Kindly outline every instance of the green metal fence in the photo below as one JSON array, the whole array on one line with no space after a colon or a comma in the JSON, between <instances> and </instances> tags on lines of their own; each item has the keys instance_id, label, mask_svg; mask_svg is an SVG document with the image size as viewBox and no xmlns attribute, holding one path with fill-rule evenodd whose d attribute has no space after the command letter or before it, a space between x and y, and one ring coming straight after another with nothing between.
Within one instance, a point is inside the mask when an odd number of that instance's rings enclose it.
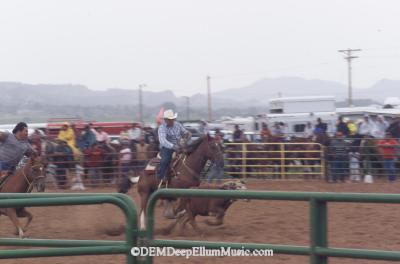
<instances>
[{"instance_id":1,"label":"green metal fence","mask_svg":"<svg viewBox=\"0 0 400 264\"><path fill-rule=\"evenodd\" d=\"M30 194L2 193L0 196L0 208L21 207L63 206L75 205L112 204L118 207L124 212L126 220L125 241L83 240L65 240L43 239L20 239L0 238L0 246L7 246L46 247L42 249L8 249L0 250L0 259L15 258L46 257L63 256L96 255L125 254L127 264L137 263L136 258L130 254L132 247L137 244L137 236L138 232L137 223L137 210L131 198L125 195L119 194L52 194L48 193L42 194Z\"/></svg>"},{"instance_id":2,"label":"green metal fence","mask_svg":"<svg viewBox=\"0 0 400 264\"><path fill-rule=\"evenodd\" d=\"M219 249L222 247L230 247L233 249L242 249L255 250L272 249L274 253L300 255L309 255L311 264L324 264L328 263L328 257L355 258L361 259L390 260L400 261L400 251L367 250L363 249L335 248L328 246L327 217L328 212L327 207L328 202L382 203L400 203L400 195L396 194L376 194L346 193L321 193L297 192L245 191L207 190L161 189L154 193L150 198L147 211L148 211L146 237L145 241L146 246L163 247L172 247L184 249L195 247L204 247L207 249ZM244 199L271 200L304 201L308 201L310 208L309 212L310 216L310 246L279 245L273 244L238 243L177 240L154 239L154 213L157 200L161 198L177 198L182 196L189 197L206 197ZM147 263L152 263L152 257L147 257Z\"/></svg>"},{"instance_id":3,"label":"green metal fence","mask_svg":"<svg viewBox=\"0 0 400 264\"><path fill-rule=\"evenodd\" d=\"M293 192L247 191L201 190L164 189L156 192L151 196L148 206L147 228L142 234L143 238L139 246L156 247L172 247L182 249L189 249L193 247L203 247L207 249L218 249L222 247L234 249L263 250L273 250L275 254L309 255L311 264L323 264L328 263L328 257L338 257L367 259L400 261L400 251L387 251L329 247L327 230L328 214L327 206L328 202L379 203L400 203L400 195L396 194L323 193ZM154 213L157 200L161 198L176 198L183 197L207 197L241 199L272 200L303 201L309 202L310 208L310 245L303 246L251 243L238 243L180 240L154 239ZM128 196L120 194L0 194L0 208L21 207L55 206L101 204L107 203L115 205L122 209L126 217L125 241L83 240L24 239L0 238L0 246L22 246L31 247L27 249L12 249L0 250L0 259L13 258L47 257L60 256L125 254L127 263L140 263L130 254L131 248L138 245L137 211L133 202ZM148 257L145 262L152 263L152 257ZM39 249L33 249L36 247L46 247Z\"/></svg>"}]
</instances>

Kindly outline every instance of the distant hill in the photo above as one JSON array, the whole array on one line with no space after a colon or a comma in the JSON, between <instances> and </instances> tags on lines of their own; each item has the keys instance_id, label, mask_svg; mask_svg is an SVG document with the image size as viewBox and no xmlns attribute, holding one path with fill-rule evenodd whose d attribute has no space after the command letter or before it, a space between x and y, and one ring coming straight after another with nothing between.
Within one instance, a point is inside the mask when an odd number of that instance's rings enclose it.
<instances>
[{"instance_id":1,"label":"distant hill","mask_svg":"<svg viewBox=\"0 0 400 264\"><path fill-rule=\"evenodd\" d=\"M19 104L30 103L39 103L53 105L80 105L84 106L107 105L136 105L138 101L138 90L119 89L115 88L104 91L91 90L82 85L66 84L57 85L49 84L41 84L35 85L12 82L0 82L0 103L15 103ZM272 79L263 79L245 87L228 89L213 93L212 100L214 107L229 107L234 104L237 107L260 106L267 106L269 99L275 98L279 95L284 97L295 96L331 95L335 96L337 101L344 101L347 97L347 86L337 82L318 80L310 80L292 77L283 77ZM400 81L383 79L371 87L366 89L354 89L354 99L371 99L382 102L387 97L400 96ZM145 105L152 106L158 106L166 102L171 102L178 105L182 105L186 104L185 98L177 96L170 90L155 92L143 90L143 101ZM190 97L190 105L194 107L204 107L207 103L207 99L206 95L197 93Z\"/></svg>"},{"instance_id":2,"label":"distant hill","mask_svg":"<svg viewBox=\"0 0 400 264\"><path fill-rule=\"evenodd\" d=\"M355 98L367 98L372 99L378 101L382 103L387 97L400 97L400 80L396 80L382 79L375 84L371 87L366 89L358 89L354 91Z\"/></svg>"},{"instance_id":3,"label":"distant hill","mask_svg":"<svg viewBox=\"0 0 400 264\"><path fill-rule=\"evenodd\" d=\"M0 103L8 102L19 103L41 103L51 105L78 105L85 106L108 105L135 105L138 101L138 90L116 89L111 89L104 91L97 91L88 89L86 86L69 84L59 85L42 84L36 85L17 83L12 83L0 82L0 92L2 95L0 98ZM171 91L153 92L144 90L143 97L147 99L146 104L151 106L155 105L159 105L166 101L177 101L175 96Z\"/></svg>"},{"instance_id":4,"label":"distant hill","mask_svg":"<svg viewBox=\"0 0 400 264\"><path fill-rule=\"evenodd\" d=\"M245 87L230 89L215 93L213 97L235 100L249 101L255 104L265 104L270 99L280 96L284 97L310 95L333 95L339 100L344 100L347 90L346 86L337 82L318 80L308 80L300 78L286 77L285 78L263 79Z\"/></svg>"},{"instance_id":5,"label":"distant hill","mask_svg":"<svg viewBox=\"0 0 400 264\"><path fill-rule=\"evenodd\" d=\"M104 91L89 90L86 86L75 84L40 84L36 85L13 82L0 82L0 122L5 122L9 120L45 120L50 117L71 115L100 120L126 119L130 120L137 119L138 106L138 90L119 89L115 88ZM347 87L337 82L318 80L312 80L290 77L263 79L244 87L229 89L213 93L212 98L214 117L230 115L253 115L266 112L269 99L275 98L279 95L284 97L295 96L334 95L338 106L346 106L347 92ZM371 87L364 89L354 89L354 105L359 106L381 103L388 97L400 97L400 81L383 79ZM153 120L154 115L158 113L158 109L163 105L175 106L185 116L187 103L185 98L177 96L170 90L155 92L144 90L143 94L144 114L146 119ZM207 118L207 95L198 93L190 96L190 118Z\"/></svg>"}]
</instances>

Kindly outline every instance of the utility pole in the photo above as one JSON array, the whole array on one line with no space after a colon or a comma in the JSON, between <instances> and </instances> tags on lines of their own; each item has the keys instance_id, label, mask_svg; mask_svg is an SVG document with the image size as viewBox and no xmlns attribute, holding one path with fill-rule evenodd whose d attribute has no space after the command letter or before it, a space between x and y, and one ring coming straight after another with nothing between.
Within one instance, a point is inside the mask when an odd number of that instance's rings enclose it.
<instances>
[{"instance_id":1,"label":"utility pole","mask_svg":"<svg viewBox=\"0 0 400 264\"><path fill-rule=\"evenodd\" d=\"M190 120L190 100L189 96L184 96L184 97L186 100L186 120Z\"/></svg>"},{"instance_id":2,"label":"utility pole","mask_svg":"<svg viewBox=\"0 0 400 264\"><path fill-rule=\"evenodd\" d=\"M142 90L145 86L146 88L146 84L139 84L139 94L138 98L139 102L139 121L142 127L143 127L144 123L143 125L143 105L142 94Z\"/></svg>"},{"instance_id":3,"label":"utility pole","mask_svg":"<svg viewBox=\"0 0 400 264\"><path fill-rule=\"evenodd\" d=\"M349 49L345 50L338 50L338 52L341 52L345 54L346 55L344 58L348 63L348 105L350 108L353 104L352 95L352 73L351 60L359 57L357 56L352 56L352 52L362 51L360 50L362 49Z\"/></svg>"},{"instance_id":4,"label":"utility pole","mask_svg":"<svg viewBox=\"0 0 400 264\"><path fill-rule=\"evenodd\" d=\"M212 120L212 114L211 97L211 92L210 81L211 77L209 76L206 77L207 81L207 88L208 104L208 121L211 122Z\"/></svg>"}]
</instances>

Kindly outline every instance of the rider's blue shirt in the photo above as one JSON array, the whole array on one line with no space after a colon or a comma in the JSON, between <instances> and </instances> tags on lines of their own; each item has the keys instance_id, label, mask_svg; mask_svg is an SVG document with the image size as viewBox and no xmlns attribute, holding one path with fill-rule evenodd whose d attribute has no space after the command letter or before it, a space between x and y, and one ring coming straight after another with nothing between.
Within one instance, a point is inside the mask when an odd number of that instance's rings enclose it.
<instances>
[{"instance_id":1,"label":"rider's blue shirt","mask_svg":"<svg viewBox=\"0 0 400 264\"><path fill-rule=\"evenodd\" d=\"M166 123L161 124L161 125L158 130L158 134L160 143L160 148L163 147L170 149L174 149L174 146L178 145L178 141L186 134L189 133L184 127L183 125L178 122L175 121L173 126L169 127L168 127Z\"/></svg>"},{"instance_id":2,"label":"rider's blue shirt","mask_svg":"<svg viewBox=\"0 0 400 264\"><path fill-rule=\"evenodd\" d=\"M4 164L4 163L7 164L7 167L13 167L17 165L23 157L25 155L30 155L33 151L31 146L27 140L18 140L15 136L14 134L7 132L3 132L6 134L6 138L4 142L0 143L0 162Z\"/></svg>"}]
</instances>

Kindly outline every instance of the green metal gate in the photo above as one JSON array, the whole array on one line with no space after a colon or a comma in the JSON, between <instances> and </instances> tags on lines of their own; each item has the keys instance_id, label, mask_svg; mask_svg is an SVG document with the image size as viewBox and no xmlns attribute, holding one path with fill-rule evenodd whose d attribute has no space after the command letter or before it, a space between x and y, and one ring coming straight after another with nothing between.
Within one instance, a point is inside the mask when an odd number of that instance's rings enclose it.
<instances>
[{"instance_id":1,"label":"green metal gate","mask_svg":"<svg viewBox=\"0 0 400 264\"><path fill-rule=\"evenodd\" d=\"M43 257L66 256L126 254L126 263L131 264L137 263L136 258L130 254L131 248L137 244L137 236L138 232L137 225L137 210L131 198L125 195L117 194L45 194L0 193L0 208L21 207L61 206L74 205L112 204L118 207L124 212L126 220L125 241L84 240L65 240L43 239L14 239L0 238L0 246L7 246L47 247L43 249L22 249L0 250L0 259L17 258Z\"/></svg>"},{"instance_id":2,"label":"green metal gate","mask_svg":"<svg viewBox=\"0 0 400 264\"><path fill-rule=\"evenodd\" d=\"M139 235L143 236L140 246L155 247L172 247L182 249L189 249L193 247L203 247L207 249L219 249L224 246L233 249L264 250L269 249L279 254L306 255L310 256L310 264L323 264L328 263L328 257L335 257L400 261L400 251L388 251L328 247L327 224L327 202L380 203L400 203L400 195L394 194L329 193L287 192L252 191L194 190L172 189L164 189L156 192L151 196L148 207L147 230L140 234L137 225L137 211L130 197L120 194L0 194L0 208L20 207L55 206L98 204L110 203L122 209L126 217L127 223L125 233L126 237L124 241L84 240L20 239L12 239L0 238L0 246L14 246L47 247L43 249L22 249L0 250L0 259L15 258L90 255L123 254L127 255L127 264L140 263L137 259L131 255L131 248L138 245L137 239ZM175 198L184 196L189 197L206 197L244 199L271 200L308 201L310 208L310 246L283 245L252 243L240 243L176 240L154 239L154 214L156 201L161 198ZM152 264L152 258L148 257L145 261Z\"/></svg>"},{"instance_id":3,"label":"green metal gate","mask_svg":"<svg viewBox=\"0 0 400 264\"><path fill-rule=\"evenodd\" d=\"M262 250L267 249L272 249L274 253L300 255L309 255L311 264L324 264L328 263L328 257L356 258L363 259L388 260L400 261L400 251L394 251L370 250L361 249L339 248L328 247L327 224L327 202L334 202L376 203L400 203L400 195L396 194L372 194L350 193L328 193L294 192L249 191L206 190L162 189L154 193L150 198L147 211L148 212L146 236L146 246L163 247L172 247L184 249L195 247L204 247L207 249L219 249L222 247L230 247L234 249ZM304 201L308 201L310 208L309 212L310 216L310 246L304 246L246 243L213 242L182 240L170 240L154 239L154 213L156 201L161 198L177 198L182 196L189 197L206 197L244 199L271 200ZM146 263L152 263L151 257L149 257Z\"/></svg>"}]
</instances>

